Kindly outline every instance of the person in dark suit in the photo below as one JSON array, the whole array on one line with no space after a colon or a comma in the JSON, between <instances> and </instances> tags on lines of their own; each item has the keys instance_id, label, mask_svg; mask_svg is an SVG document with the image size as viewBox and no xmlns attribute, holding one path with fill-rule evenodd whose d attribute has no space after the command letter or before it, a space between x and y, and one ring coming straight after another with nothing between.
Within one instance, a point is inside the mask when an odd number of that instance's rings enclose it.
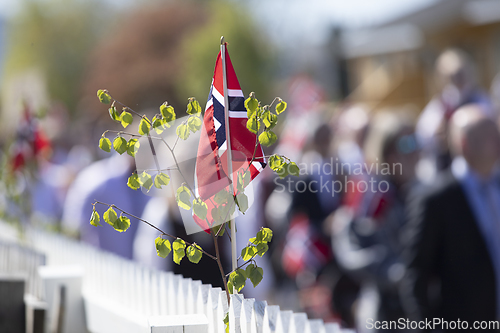
<instances>
[{"instance_id":1,"label":"person in dark suit","mask_svg":"<svg viewBox=\"0 0 500 333\"><path fill-rule=\"evenodd\" d=\"M439 183L427 193L418 195L409 203L408 228L404 242L409 245L406 253L407 271L402 290L402 297L410 320L434 321L435 326L424 326L420 328L442 331L452 330L460 319L462 331L475 331L475 321L495 321L500 319L500 182L497 166L500 155L500 136L496 123L485 115L478 105L466 105L457 110L451 120L450 145L455 158L449 172L442 176ZM494 331L498 323L492 322L486 330Z\"/></svg>"}]
</instances>

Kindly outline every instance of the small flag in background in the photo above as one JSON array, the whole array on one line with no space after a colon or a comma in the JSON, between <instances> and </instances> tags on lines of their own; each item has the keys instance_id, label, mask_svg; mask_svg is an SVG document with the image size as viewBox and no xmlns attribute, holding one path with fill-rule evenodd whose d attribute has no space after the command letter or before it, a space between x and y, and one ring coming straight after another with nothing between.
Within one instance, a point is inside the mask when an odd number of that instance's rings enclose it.
<instances>
[{"instance_id":1,"label":"small flag in background","mask_svg":"<svg viewBox=\"0 0 500 333\"><path fill-rule=\"evenodd\" d=\"M207 218L210 224L213 223L210 209L214 207L212 197L221 190L229 187L231 183L228 175L227 160L227 136L225 124L225 110L223 67L221 52L219 52L216 62L214 73L206 107L198 150L195 177L196 194L208 205L208 213ZM233 178L236 182L237 175L249 167L251 179L255 178L263 169L266 165L262 149L256 138L256 134L249 131L246 126L247 120L247 112L244 106L244 97L228 54L226 45L225 51L227 90L229 106L229 126L233 172ZM211 226L194 216L195 220L200 226L206 230ZM254 161L249 165L255 153ZM258 145L255 150L256 141Z\"/></svg>"}]
</instances>

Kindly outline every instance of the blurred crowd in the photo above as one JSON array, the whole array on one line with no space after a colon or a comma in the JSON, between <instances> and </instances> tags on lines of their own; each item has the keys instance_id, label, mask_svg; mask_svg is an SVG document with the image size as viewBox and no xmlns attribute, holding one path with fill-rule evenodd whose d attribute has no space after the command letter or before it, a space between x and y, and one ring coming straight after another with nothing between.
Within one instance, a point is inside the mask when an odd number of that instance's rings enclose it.
<instances>
[{"instance_id":1,"label":"blurred crowd","mask_svg":"<svg viewBox=\"0 0 500 333\"><path fill-rule=\"evenodd\" d=\"M268 168L253 182L255 201L248 213L237 218L239 249L265 224L275 232L268 254L257 261L266 274L258 288L245 287L242 293L296 310L305 310L310 317L339 322L360 332L368 331L367 321L397 321L400 317L415 320L438 317L450 321L500 320L500 136L499 131L500 77L492 83L491 92L476 83L473 63L465 53L454 48L442 53L436 61L436 78L440 89L416 119L405 108L375 111L364 105L352 104L347 100L332 108L302 111L309 106L290 103L290 110L282 129L281 140L273 152L291 157L301 169L300 177L279 178ZM156 256L154 241L157 231L135 220L127 232L119 234L107 226L96 228L89 224L93 202L97 200L115 204L167 231L194 241L211 253L212 240L204 234L185 235L176 203L164 198L151 198L127 187L127 178L135 168L133 157L123 154L90 163L90 153L81 145L49 161L39 158L37 182L31 189L32 210L47 222L98 247L158 269L170 270L220 287L221 281L214 262L205 256L197 267L186 261L175 265ZM25 123L18 133L17 145L34 154L49 144L40 137L27 110ZM13 153L15 166L20 169L26 156L21 153ZM224 238L224 245L228 254L229 242ZM101 216L105 208L96 206Z\"/></svg>"}]
</instances>

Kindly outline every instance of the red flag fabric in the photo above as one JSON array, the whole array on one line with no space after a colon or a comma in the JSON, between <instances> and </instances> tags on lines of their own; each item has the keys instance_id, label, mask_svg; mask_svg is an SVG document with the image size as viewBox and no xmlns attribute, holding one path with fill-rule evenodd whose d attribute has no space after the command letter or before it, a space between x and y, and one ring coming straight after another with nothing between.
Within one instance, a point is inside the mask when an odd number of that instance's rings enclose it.
<instances>
[{"instance_id":1,"label":"red flag fabric","mask_svg":"<svg viewBox=\"0 0 500 333\"><path fill-rule=\"evenodd\" d=\"M207 221L202 221L194 215L195 221L206 231L212 224L211 208L215 208L213 196L225 188L230 189L231 182L228 175L227 160L227 136L225 124L225 108L223 66L221 52L218 53L211 87L206 106L197 156L195 178L195 187L196 193L208 206L208 212ZM233 67L226 46L225 53L229 119L229 130L230 134L233 180L237 180L237 175L248 168L252 180L262 171L266 164L263 152L255 134L249 131L246 126L247 119L247 112L244 106L244 95L241 89ZM235 193L235 186L231 192Z\"/></svg>"}]
</instances>

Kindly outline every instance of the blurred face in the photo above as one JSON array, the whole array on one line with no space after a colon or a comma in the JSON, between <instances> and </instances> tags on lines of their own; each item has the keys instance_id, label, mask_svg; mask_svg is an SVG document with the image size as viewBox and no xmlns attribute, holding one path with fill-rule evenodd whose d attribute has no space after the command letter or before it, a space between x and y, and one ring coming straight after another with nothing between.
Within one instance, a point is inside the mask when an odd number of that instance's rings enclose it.
<instances>
[{"instance_id":1,"label":"blurred face","mask_svg":"<svg viewBox=\"0 0 500 333\"><path fill-rule=\"evenodd\" d=\"M500 135L497 127L495 123L489 119L485 119L479 123L466 133L464 145L464 156L470 165L476 170L484 173L488 173L498 160L500 157Z\"/></svg>"},{"instance_id":2,"label":"blurred face","mask_svg":"<svg viewBox=\"0 0 500 333\"><path fill-rule=\"evenodd\" d=\"M400 134L396 140L393 148L387 157L387 161L391 166L397 164L395 163L401 164L402 168L393 168L398 171L392 175L393 180L399 187L407 183L413 179L415 175L415 168L419 158L419 151L416 139L412 130L410 129L405 129Z\"/></svg>"}]
</instances>

